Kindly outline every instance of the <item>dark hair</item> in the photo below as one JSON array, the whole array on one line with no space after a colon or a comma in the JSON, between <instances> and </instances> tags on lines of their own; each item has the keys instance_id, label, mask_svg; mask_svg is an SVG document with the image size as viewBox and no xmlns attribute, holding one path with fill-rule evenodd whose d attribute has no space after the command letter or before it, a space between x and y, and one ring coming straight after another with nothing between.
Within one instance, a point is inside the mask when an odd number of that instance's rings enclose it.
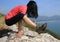
<instances>
[{"instance_id":1,"label":"dark hair","mask_svg":"<svg viewBox=\"0 0 60 42\"><path fill-rule=\"evenodd\" d=\"M37 18L38 16L37 5L35 1L29 1L29 3L27 5L28 9L27 7L27 15L28 17Z\"/></svg>"}]
</instances>

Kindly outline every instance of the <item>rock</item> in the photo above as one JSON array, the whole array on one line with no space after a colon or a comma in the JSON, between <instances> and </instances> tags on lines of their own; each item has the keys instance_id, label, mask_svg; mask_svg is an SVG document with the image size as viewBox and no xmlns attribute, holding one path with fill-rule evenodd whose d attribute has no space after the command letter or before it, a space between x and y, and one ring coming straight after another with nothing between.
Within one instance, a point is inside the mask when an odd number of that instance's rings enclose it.
<instances>
[{"instance_id":1,"label":"rock","mask_svg":"<svg viewBox=\"0 0 60 42\"><path fill-rule=\"evenodd\" d=\"M60 40L57 39L50 35L51 34L45 33L41 33L43 34L40 34L34 38L32 39L35 40L37 41L35 42L60 42Z\"/></svg>"},{"instance_id":2,"label":"rock","mask_svg":"<svg viewBox=\"0 0 60 42\"><path fill-rule=\"evenodd\" d=\"M38 35L38 33L30 30L26 27L23 27L22 31L20 31L24 33L22 34L29 36L34 37Z\"/></svg>"},{"instance_id":3,"label":"rock","mask_svg":"<svg viewBox=\"0 0 60 42\"><path fill-rule=\"evenodd\" d=\"M39 34L36 32L32 31L25 27L22 27L24 28L20 31L22 32L23 32L23 33L22 37L18 38L16 38L16 33L10 33L10 36L2 39L1 37L0 40L2 42L3 39L3 42L7 41L8 42L60 42L60 40L59 40L55 38L49 34L47 33L43 33ZM15 24L14 26L8 27L11 28L17 28ZM13 29L12 29L12 30L16 31Z\"/></svg>"},{"instance_id":4,"label":"rock","mask_svg":"<svg viewBox=\"0 0 60 42\"><path fill-rule=\"evenodd\" d=\"M6 36L1 38L0 37L0 42L6 42L6 41L8 37Z\"/></svg>"},{"instance_id":5,"label":"rock","mask_svg":"<svg viewBox=\"0 0 60 42\"><path fill-rule=\"evenodd\" d=\"M15 25L11 25L13 26L8 26L8 29L10 29L17 32L18 31L18 27Z\"/></svg>"}]
</instances>

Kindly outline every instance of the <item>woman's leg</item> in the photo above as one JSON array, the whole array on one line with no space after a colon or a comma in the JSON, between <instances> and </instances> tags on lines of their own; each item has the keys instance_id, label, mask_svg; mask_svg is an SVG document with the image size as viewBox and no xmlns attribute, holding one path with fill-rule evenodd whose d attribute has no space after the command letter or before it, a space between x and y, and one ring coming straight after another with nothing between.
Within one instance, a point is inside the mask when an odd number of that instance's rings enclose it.
<instances>
[{"instance_id":1,"label":"woman's leg","mask_svg":"<svg viewBox=\"0 0 60 42\"><path fill-rule=\"evenodd\" d=\"M32 27L36 27L36 24L31 21L26 15L24 15L23 20L24 22L25 20L25 23ZM19 21L18 22L18 30L17 37L21 37L23 33L21 32L22 28L22 20L21 20Z\"/></svg>"},{"instance_id":2,"label":"woman's leg","mask_svg":"<svg viewBox=\"0 0 60 42\"><path fill-rule=\"evenodd\" d=\"M23 33L21 32L22 28L22 21L21 19L18 23L18 30L17 37L21 37Z\"/></svg>"}]
</instances>

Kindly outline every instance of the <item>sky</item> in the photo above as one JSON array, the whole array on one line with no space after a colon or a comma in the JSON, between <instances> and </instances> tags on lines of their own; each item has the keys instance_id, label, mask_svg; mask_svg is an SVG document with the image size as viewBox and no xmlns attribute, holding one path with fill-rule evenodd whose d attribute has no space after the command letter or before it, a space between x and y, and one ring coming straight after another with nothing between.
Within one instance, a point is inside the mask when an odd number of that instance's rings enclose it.
<instances>
[{"instance_id":1,"label":"sky","mask_svg":"<svg viewBox=\"0 0 60 42\"><path fill-rule=\"evenodd\" d=\"M38 14L41 16L49 16L60 15L60 0L33 0L36 1L38 8ZM2 13L6 15L13 7L20 5L25 5L31 0L0 0L0 13Z\"/></svg>"}]
</instances>

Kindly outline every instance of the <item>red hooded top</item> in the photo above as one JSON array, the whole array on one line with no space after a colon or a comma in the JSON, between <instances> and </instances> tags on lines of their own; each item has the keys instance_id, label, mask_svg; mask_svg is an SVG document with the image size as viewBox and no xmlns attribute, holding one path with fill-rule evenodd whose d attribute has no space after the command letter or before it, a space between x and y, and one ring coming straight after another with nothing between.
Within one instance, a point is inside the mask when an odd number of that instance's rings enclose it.
<instances>
[{"instance_id":1,"label":"red hooded top","mask_svg":"<svg viewBox=\"0 0 60 42\"><path fill-rule=\"evenodd\" d=\"M17 6L10 11L5 17L5 19L9 19L15 16L20 12L24 14L26 14L27 8L27 6L21 5L22 6Z\"/></svg>"}]
</instances>

